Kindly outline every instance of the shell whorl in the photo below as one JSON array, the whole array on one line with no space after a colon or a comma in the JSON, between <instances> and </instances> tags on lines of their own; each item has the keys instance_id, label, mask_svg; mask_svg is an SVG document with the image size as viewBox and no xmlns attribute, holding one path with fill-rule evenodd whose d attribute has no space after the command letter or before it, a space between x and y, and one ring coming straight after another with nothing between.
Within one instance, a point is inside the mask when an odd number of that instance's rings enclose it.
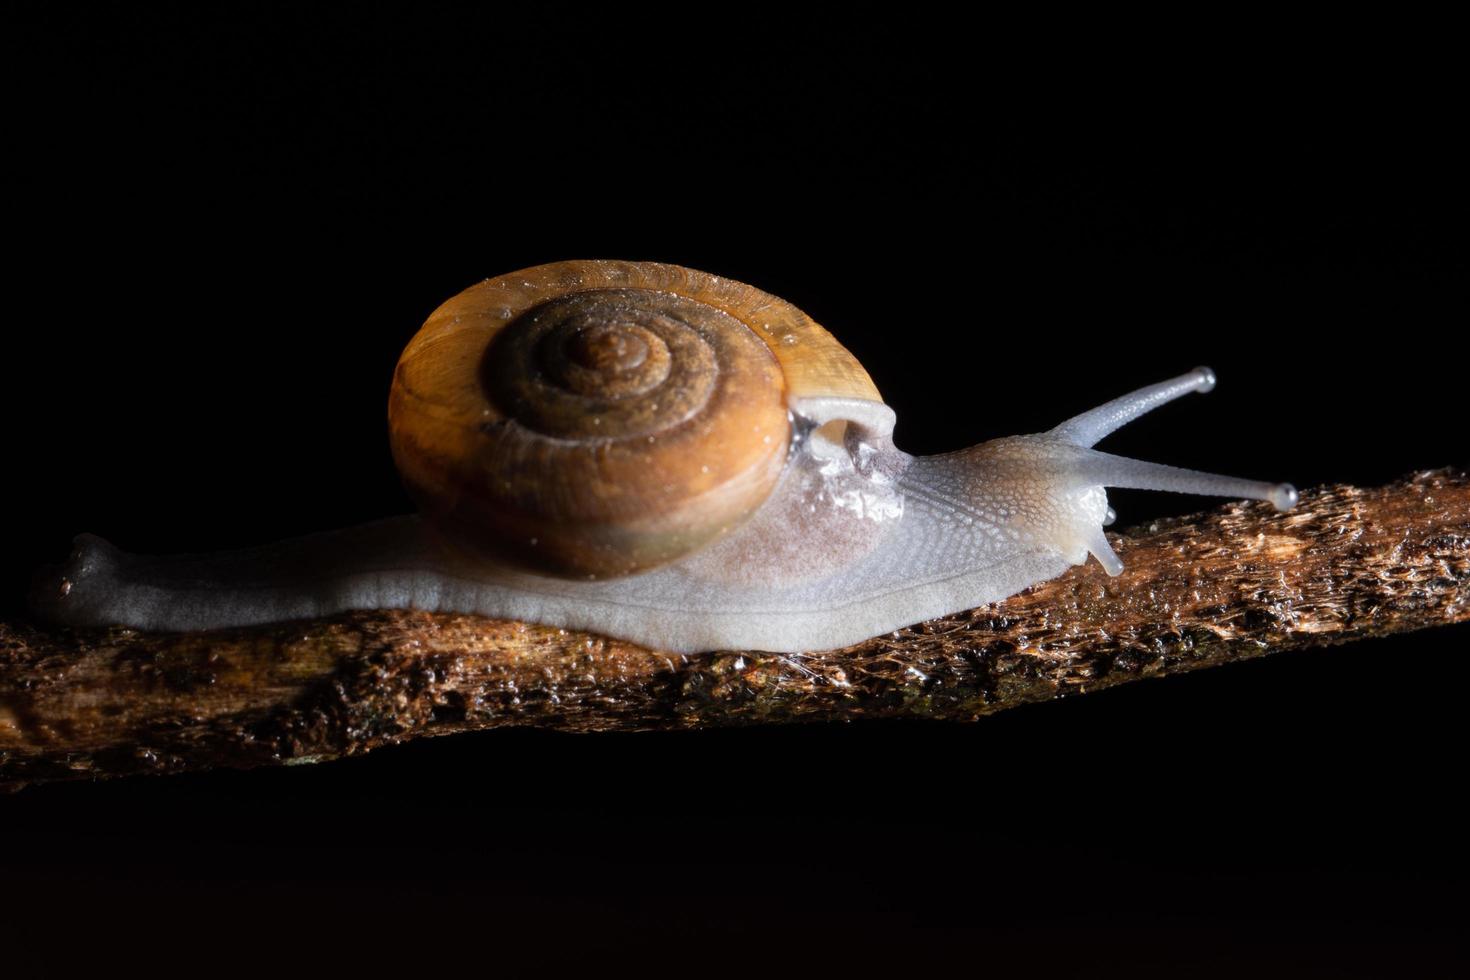
<instances>
[{"instance_id":1,"label":"shell whorl","mask_svg":"<svg viewBox=\"0 0 1470 980\"><path fill-rule=\"evenodd\" d=\"M390 436L396 462L412 495L450 542L540 571L575 577L611 577L655 567L688 553L742 522L771 493L785 462L791 438L788 407L792 398L828 396L881 400L865 371L826 331L789 303L741 283L668 264L574 260L544 265L488 280L457 295L437 309L405 349L395 373L389 405Z\"/></svg>"}]
</instances>

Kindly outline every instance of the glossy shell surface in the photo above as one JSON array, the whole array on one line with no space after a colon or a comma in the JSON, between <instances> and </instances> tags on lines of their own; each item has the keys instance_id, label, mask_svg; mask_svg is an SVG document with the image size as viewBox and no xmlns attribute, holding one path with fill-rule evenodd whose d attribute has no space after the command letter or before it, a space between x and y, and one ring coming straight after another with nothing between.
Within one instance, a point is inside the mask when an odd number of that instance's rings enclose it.
<instances>
[{"instance_id":1,"label":"glossy shell surface","mask_svg":"<svg viewBox=\"0 0 1470 980\"><path fill-rule=\"evenodd\" d=\"M865 370L830 334L790 303L742 283L673 265L617 261L567 261L534 267L480 283L440 305L405 349L396 370L389 401L390 440L397 465L421 508L453 545L529 569L574 578L614 577L653 568L688 554L739 525L763 502L783 472L792 438L788 409L793 399L832 397L882 401Z\"/></svg>"}]
</instances>

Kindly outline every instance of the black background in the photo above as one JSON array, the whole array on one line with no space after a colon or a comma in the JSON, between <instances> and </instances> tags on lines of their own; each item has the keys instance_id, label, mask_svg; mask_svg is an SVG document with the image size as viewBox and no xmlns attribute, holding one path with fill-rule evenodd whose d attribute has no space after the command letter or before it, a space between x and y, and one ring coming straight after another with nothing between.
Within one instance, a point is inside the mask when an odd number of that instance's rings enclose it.
<instances>
[{"instance_id":1,"label":"black background","mask_svg":"<svg viewBox=\"0 0 1470 980\"><path fill-rule=\"evenodd\" d=\"M1349 38L1264 24L1225 44L1205 26L1144 38L1141 25L1109 25L1134 44L936 21L588 16L563 7L519 17L266 5L246 13L105 8L19 18L7 35L5 462L14 520L3 547L3 613L17 616L29 572L87 529L132 550L202 550L263 541L407 510L386 446L383 408L397 351L437 303L481 278L558 258L609 257L671 261L747 281L796 302L855 351L899 414L898 444L925 453L1041 428L1140 384L1210 363L1221 386L1140 421L1104 445L1113 452L1272 480L1382 482L1413 469L1465 461L1463 116L1429 24ZM1019 711L975 725L879 724L599 738L508 731L424 742L326 766L33 788L0 800L0 941L16 977L63 972L85 960L228 972L340 964L439 971L466 955L482 970L622 962L693 971L749 959L773 970L793 957L909 968L1023 966L1044 974L1427 974L1464 964L1464 626L1229 668ZM1201 499L1115 491L1123 525L1200 507Z\"/></svg>"}]
</instances>

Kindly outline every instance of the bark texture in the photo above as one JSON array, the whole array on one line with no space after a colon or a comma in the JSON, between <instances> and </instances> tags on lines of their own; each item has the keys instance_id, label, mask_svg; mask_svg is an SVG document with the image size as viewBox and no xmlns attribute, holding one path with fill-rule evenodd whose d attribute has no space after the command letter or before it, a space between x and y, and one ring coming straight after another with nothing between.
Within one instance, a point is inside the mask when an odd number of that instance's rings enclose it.
<instances>
[{"instance_id":1,"label":"bark texture","mask_svg":"<svg viewBox=\"0 0 1470 980\"><path fill-rule=\"evenodd\" d=\"M570 630L468 616L399 612L356 613L322 620L195 634L152 634L126 629L74 631L0 622L0 784L320 761L418 737L513 724L589 732L888 717L969 720L1011 707L1294 648L1322 645L1470 620L1470 475L1458 469L1418 473L1376 490L1334 485L1306 492L1297 510L1279 515L1264 505L1234 505L1109 536L1127 571L1110 580L1093 561L1008 600L880 636L846 649L795 655L721 651L683 657Z\"/></svg>"}]
</instances>

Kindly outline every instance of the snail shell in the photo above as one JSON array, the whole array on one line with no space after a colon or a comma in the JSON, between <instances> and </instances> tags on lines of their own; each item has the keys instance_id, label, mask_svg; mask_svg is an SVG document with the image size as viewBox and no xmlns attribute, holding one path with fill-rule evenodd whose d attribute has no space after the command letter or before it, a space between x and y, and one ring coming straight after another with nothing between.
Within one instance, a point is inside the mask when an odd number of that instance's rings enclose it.
<instances>
[{"instance_id":1,"label":"snail shell","mask_svg":"<svg viewBox=\"0 0 1470 980\"><path fill-rule=\"evenodd\" d=\"M576 578L602 578L640 572L689 554L744 521L770 494L784 468L793 436L788 401L832 397L882 402L867 372L834 338L793 305L752 287L673 265L626 262L560 262L489 281L458 294L434 312L400 357L389 400L390 441L399 470L421 509L445 532L447 539L532 570Z\"/></svg>"},{"instance_id":2,"label":"snail shell","mask_svg":"<svg viewBox=\"0 0 1470 980\"><path fill-rule=\"evenodd\" d=\"M918 621L1004 598L1094 556L1110 576L1123 570L1102 529L1111 519L1105 486L1236 496L1292 507L1297 495L1289 485L1242 480L1113 456L1091 447L1116 428L1182 394L1214 388L1214 373L1203 367L1123 396L1041 433L1003 438L937 457L912 457L892 445L894 416L861 366L828 333L788 303L743 284L671 265L590 260L535 267L474 286L440 306L403 352L391 389L389 415L392 452L425 517L403 517L231 554L156 558L127 555L94 536L81 536L69 564L47 580L32 601L39 613L72 625L124 624L153 629L204 629L321 616L353 608L410 608L477 613L595 631L678 652L730 647L792 652L841 646Z\"/></svg>"}]
</instances>

